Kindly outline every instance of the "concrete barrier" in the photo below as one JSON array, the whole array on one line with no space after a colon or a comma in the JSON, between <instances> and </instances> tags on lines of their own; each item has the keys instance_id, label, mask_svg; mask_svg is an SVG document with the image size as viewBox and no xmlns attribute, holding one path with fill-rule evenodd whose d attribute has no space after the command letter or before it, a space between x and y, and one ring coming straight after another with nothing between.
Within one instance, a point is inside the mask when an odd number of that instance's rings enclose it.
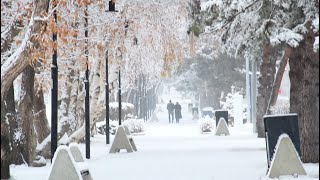
<instances>
[{"instance_id":1,"label":"concrete barrier","mask_svg":"<svg viewBox=\"0 0 320 180\"><path fill-rule=\"evenodd\" d=\"M76 163L77 162L84 162L84 159L82 155L78 146L79 145L75 143L71 143L69 146L71 153Z\"/></svg>"},{"instance_id":2,"label":"concrete barrier","mask_svg":"<svg viewBox=\"0 0 320 180\"><path fill-rule=\"evenodd\" d=\"M92 178L89 170L85 162L81 162L77 163L73 157L69 147L64 145L60 145L57 149L54 155L52 163L47 180L61 180L65 179L72 180L92 180Z\"/></svg>"},{"instance_id":3,"label":"concrete barrier","mask_svg":"<svg viewBox=\"0 0 320 180\"><path fill-rule=\"evenodd\" d=\"M282 134L279 138L276 147L274 157L272 158L271 165L268 172L267 176L270 178L279 178L280 176L289 175L297 176L300 175L307 175L305 170L300 159L296 150L290 138L287 134Z\"/></svg>"},{"instance_id":4,"label":"concrete barrier","mask_svg":"<svg viewBox=\"0 0 320 180\"><path fill-rule=\"evenodd\" d=\"M224 118L222 116L219 120L218 124L216 128L215 135L224 135L222 134L226 135L230 135L229 131L228 126Z\"/></svg>"},{"instance_id":5,"label":"concrete barrier","mask_svg":"<svg viewBox=\"0 0 320 180\"><path fill-rule=\"evenodd\" d=\"M137 151L137 149L133 139L129 130L126 126L119 126L114 139L111 147L109 153L116 153L120 152L121 149L126 149L126 151L130 153L131 152Z\"/></svg>"}]
</instances>

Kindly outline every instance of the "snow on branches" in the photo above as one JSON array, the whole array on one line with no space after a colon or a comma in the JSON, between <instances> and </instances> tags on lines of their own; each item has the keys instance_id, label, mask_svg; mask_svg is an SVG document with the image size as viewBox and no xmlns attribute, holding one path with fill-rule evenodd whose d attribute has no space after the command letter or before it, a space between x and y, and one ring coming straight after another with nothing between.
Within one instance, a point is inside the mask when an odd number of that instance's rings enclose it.
<instances>
[{"instance_id":1,"label":"snow on branches","mask_svg":"<svg viewBox=\"0 0 320 180\"><path fill-rule=\"evenodd\" d=\"M209 0L202 3L202 11L210 12L213 20L211 31L220 32L221 40L224 44L225 49L233 51L236 49L236 54L244 53L244 50L248 52L254 53L261 43L268 41L273 45L286 44L292 47L297 47L303 39L303 35L307 32L306 24L309 20L313 21L318 18L319 14L316 3L316 1L302 1L296 0L292 1L286 0L266 1L258 0L231 0L223 1ZM317 29L317 27L313 27L313 29Z\"/></svg>"}]
</instances>

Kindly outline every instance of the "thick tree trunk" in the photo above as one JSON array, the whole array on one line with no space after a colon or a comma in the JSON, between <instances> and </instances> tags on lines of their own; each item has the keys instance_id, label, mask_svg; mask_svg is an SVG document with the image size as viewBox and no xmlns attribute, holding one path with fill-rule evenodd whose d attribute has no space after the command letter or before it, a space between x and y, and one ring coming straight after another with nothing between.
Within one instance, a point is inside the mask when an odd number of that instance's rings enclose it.
<instances>
[{"instance_id":1,"label":"thick tree trunk","mask_svg":"<svg viewBox=\"0 0 320 180\"><path fill-rule=\"evenodd\" d=\"M10 140L9 125L5 118L5 105L4 101L1 101L1 179L3 179L5 180L10 178L10 167L9 169L10 161Z\"/></svg>"},{"instance_id":2,"label":"thick tree trunk","mask_svg":"<svg viewBox=\"0 0 320 180\"><path fill-rule=\"evenodd\" d=\"M290 112L298 114L299 119L300 141L301 145L302 161L306 163L319 163L319 53L314 52L313 47L313 43L315 39L315 35L309 27L310 31L306 36L304 41L300 43L300 45L298 48L292 49L292 53L289 60L290 68L290 81L291 85L290 94Z\"/></svg>"},{"instance_id":3,"label":"thick tree trunk","mask_svg":"<svg viewBox=\"0 0 320 180\"><path fill-rule=\"evenodd\" d=\"M21 164L23 163L23 159L20 152L21 152L21 149L19 139L17 138L20 131L21 125L21 119L16 112L15 107L14 92L14 88L13 83L12 86L10 88L6 98L6 120L7 118L9 125L10 123L10 137L11 149L11 153L10 151L11 158L10 162L14 164Z\"/></svg>"},{"instance_id":4,"label":"thick tree trunk","mask_svg":"<svg viewBox=\"0 0 320 180\"><path fill-rule=\"evenodd\" d=\"M20 140L21 144L21 153L25 161L28 165L31 165L35 157L35 149L37 145L36 138L35 130L34 128L33 113L32 109L34 102L33 103L34 89L34 71L32 67L28 66L22 74L21 93L20 97L19 112L21 117L22 123L22 135Z\"/></svg>"},{"instance_id":5,"label":"thick tree trunk","mask_svg":"<svg viewBox=\"0 0 320 180\"><path fill-rule=\"evenodd\" d=\"M319 54L315 55L311 51L310 56L306 56L304 63L304 70L303 93L303 102L302 106L303 106L304 125L303 129L301 133L302 150L302 158L303 162L310 163L319 163ZM308 50L312 51L312 47Z\"/></svg>"},{"instance_id":6,"label":"thick tree trunk","mask_svg":"<svg viewBox=\"0 0 320 180\"><path fill-rule=\"evenodd\" d=\"M303 162L312 163L319 163L319 51L314 53L313 45L315 41L315 37L320 35L318 34L314 34L314 31L310 28L309 32L306 37L306 50L307 50L304 63L305 68L304 69L304 79L305 77L304 83L303 96L304 100L303 104L304 110L305 126L302 133L301 139L303 143L302 154L302 158Z\"/></svg>"},{"instance_id":7,"label":"thick tree trunk","mask_svg":"<svg viewBox=\"0 0 320 180\"><path fill-rule=\"evenodd\" d=\"M104 107L103 101L100 100L105 98L101 97L104 93L103 94L104 86L104 82L100 73L105 64L100 61L98 61L94 63L92 71L90 74L90 82L89 80L90 86L90 112L90 123L91 135L95 135L97 134L96 127L96 122L101 114L102 110Z\"/></svg>"},{"instance_id":8,"label":"thick tree trunk","mask_svg":"<svg viewBox=\"0 0 320 180\"><path fill-rule=\"evenodd\" d=\"M276 69L275 68L276 61L278 57L276 47L272 47L269 43L265 43L262 48L263 52L262 61L260 67L259 87L258 88L257 107L257 111L256 124L258 135L259 138L263 138L265 137L264 126L263 116L265 115L268 104L269 99L272 91L272 85L274 81L274 77Z\"/></svg>"},{"instance_id":9,"label":"thick tree trunk","mask_svg":"<svg viewBox=\"0 0 320 180\"><path fill-rule=\"evenodd\" d=\"M34 111L34 120L35 128L37 136L38 143L40 143L49 135L50 131L50 130L47 117L46 114L46 108L43 94L42 87L37 87L40 85L37 83L35 83L35 89L37 92L34 97L34 103L33 107Z\"/></svg>"},{"instance_id":10,"label":"thick tree trunk","mask_svg":"<svg viewBox=\"0 0 320 180\"><path fill-rule=\"evenodd\" d=\"M59 85L59 98L60 102L61 102L59 106L59 117L58 115L59 122L62 126L58 133L58 138L62 137L66 132L68 134L66 135L71 135L77 128L78 123L77 120L77 114L76 109L78 104L76 103L77 101L78 83L76 83L79 76L78 71L71 69L68 68L63 71L67 74L62 74L58 77L61 82ZM71 65L75 65L76 61L74 61Z\"/></svg>"}]
</instances>

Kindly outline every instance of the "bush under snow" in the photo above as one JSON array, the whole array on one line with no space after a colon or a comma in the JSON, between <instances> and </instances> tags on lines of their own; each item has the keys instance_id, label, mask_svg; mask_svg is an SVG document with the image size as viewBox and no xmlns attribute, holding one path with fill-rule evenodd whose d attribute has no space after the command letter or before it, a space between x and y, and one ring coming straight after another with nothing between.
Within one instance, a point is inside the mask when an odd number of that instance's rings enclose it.
<instances>
[{"instance_id":1,"label":"bush under snow","mask_svg":"<svg viewBox=\"0 0 320 180\"><path fill-rule=\"evenodd\" d=\"M276 102L275 106L271 106L270 108L271 112L271 114L277 115L275 114L288 114L290 111L290 103L289 99L284 99L278 98L277 103Z\"/></svg>"},{"instance_id":2,"label":"bush under snow","mask_svg":"<svg viewBox=\"0 0 320 180\"><path fill-rule=\"evenodd\" d=\"M127 126L130 132L133 133L140 133L145 132L145 124L143 119L128 119L124 121L123 124L123 125Z\"/></svg>"},{"instance_id":3,"label":"bush under snow","mask_svg":"<svg viewBox=\"0 0 320 180\"><path fill-rule=\"evenodd\" d=\"M212 132L213 132L213 125L214 127L213 119L208 116L204 116L206 117L201 118L198 120L200 127L200 129L201 133Z\"/></svg>"}]
</instances>

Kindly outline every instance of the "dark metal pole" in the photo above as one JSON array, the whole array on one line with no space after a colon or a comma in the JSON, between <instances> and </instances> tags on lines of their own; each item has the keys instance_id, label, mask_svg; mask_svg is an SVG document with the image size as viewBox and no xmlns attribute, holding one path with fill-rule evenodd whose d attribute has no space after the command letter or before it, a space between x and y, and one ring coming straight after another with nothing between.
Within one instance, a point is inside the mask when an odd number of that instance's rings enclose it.
<instances>
[{"instance_id":1,"label":"dark metal pole","mask_svg":"<svg viewBox=\"0 0 320 180\"><path fill-rule=\"evenodd\" d=\"M119 90L118 91L119 95L118 93L119 97L119 127L121 124L121 112L122 108L121 99L121 79L120 68L119 70L119 74L118 72L119 76Z\"/></svg>"},{"instance_id":2,"label":"dark metal pole","mask_svg":"<svg viewBox=\"0 0 320 180\"><path fill-rule=\"evenodd\" d=\"M86 7L85 14L85 28L86 26L85 32L86 42L87 46L85 52L87 60L86 66L85 81L86 96L85 97L85 130L86 148L86 158L89 159L90 159L90 107L89 100L90 102L89 91L89 76L88 57L88 28L87 30L88 24L88 20L87 15L88 17L87 8L89 7Z\"/></svg>"},{"instance_id":3,"label":"dark metal pole","mask_svg":"<svg viewBox=\"0 0 320 180\"><path fill-rule=\"evenodd\" d=\"M144 120L147 121L147 107L146 92L146 79L144 74L143 78L143 82L144 86L143 84L143 89L144 93L143 91L144 97L143 95L144 99Z\"/></svg>"},{"instance_id":4,"label":"dark metal pole","mask_svg":"<svg viewBox=\"0 0 320 180\"><path fill-rule=\"evenodd\" d=\"M151 91L147 90L147 99L146 97L147 103L147 121L150 117L150 92Z\"/></svg>"},{"instance_id":5,"label":"dark metal pole","mask_svg":"<svg viewBox=\"0 0 320 180\"><path fill-rule=\"evenodd\" d=\"M139 92L138 85L138 81L136 78L135 82L136 86L137 86L135 90L135 112L137 117L139 117L139 108L138 110L139 106Z\"/></svg>"},{"instance_id":6,"label":"dark metal pole","mask_svg":"<svg viewBox=\"0 0 320 180\"><path fill-rule=\"evenodd\" d=\"M106 144L110 144L110 134L109 130L110 132L109 125L110 127L109 122L109 91L108 74L108 50L106 53L106 83L105 88L106 104Z\"/></svg>"},{"instance_id":7,"label":"dark metal pole","mask_svg":"<svg viewBox=\"0 0 320 180\"><path fill-rule=\"evenodd\" d=\"M139 90L138 88L139 93L138 97L139 95L139 109L138 118L141 119L142 119L142 79L140 74L139 77L139 88L138 86Z\"/></svg>"},{"instance_id":8,"label":"dark metal pole","mask_svg":"<svg viewBox=\"0 0 320 180\"><path fill-rule=\"evenodd\" d=\"M57 125L58 109L57 105L58 99L58 74L57 55L57 46L58 45L54 46L54 50L52 58L52 65L51 70L52 80L51 99L51 163L55 152L57 148ZM57 43L57 32L53 31L53 35L52 37L55 44ZM55 8L53 14L54 16L55 22L57 25L57 13ZM56 3L57 2L53 1L54 5L54 7L56 7Z\"/></svg>"},{"instance_id":9,"label":"dark metal pole","mask_svg":"<svg viewBox=\"0 0 320 180\"><path fill-rule=\"evenodd\" d=\"M87 65L86 73L85 86L86 91L85 102L85 127L86 151L86 158L89 159L90 159L90 115L89 94L89 76L88 63Z\"/></svg>"}]
</instances>

